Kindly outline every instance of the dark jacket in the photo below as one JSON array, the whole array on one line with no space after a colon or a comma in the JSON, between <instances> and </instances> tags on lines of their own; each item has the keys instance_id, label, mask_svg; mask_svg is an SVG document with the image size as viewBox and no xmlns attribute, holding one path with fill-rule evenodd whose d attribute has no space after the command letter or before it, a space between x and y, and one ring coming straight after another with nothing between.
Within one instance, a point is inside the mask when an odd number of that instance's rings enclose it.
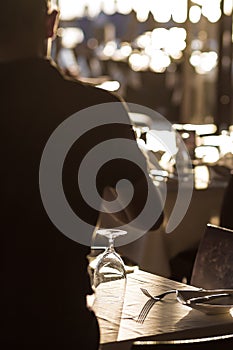
<instances>
[{"instance_id":1,"label":"dark jacket","mask_svg":"<svg viewBox=\"0 0 233 350\"><path fill-rule=\"evenodd\" d=\"M87 271L87 256L89 248L68 238L58 230L48 217L41 199L39 185L39 169L42 154L47 141L55 129L67 118L76 112L93 105L109 102L119 102L116 97L104 91L63 77L57 69L49 61L41 59L30 59L0 65L1 137L1 199L2 203L1 218L1 262L0 267L1 285L0 312L3 323L0 336L0 345L4 349L13 345L24 349L49 348L78 349L77 344L83 349L97 349L98 337L98 330L95 317L86 308L86 294L92 293ZM108 139L123 137L134 140L132 128L125 125L107 125L84 134L73 146L67 156L63 171L63 184L66 197L73 211L86 222L94 227L98 217L98 211L87 205L76 185L78 169L85 155L95 145ZM97 185L100 195L105 186L114 186L122 176L134 181L142 174L136 170L132 171L131 165L117 161L115 168L111 161L97 177ZM144 193L135 196L135 200L141 199L143 208ZM142 157L135 144L135 152ZM161 217L156 225L161 225ZM126 112L123 118L127 118Z\"/></svg>"}]
</instances>

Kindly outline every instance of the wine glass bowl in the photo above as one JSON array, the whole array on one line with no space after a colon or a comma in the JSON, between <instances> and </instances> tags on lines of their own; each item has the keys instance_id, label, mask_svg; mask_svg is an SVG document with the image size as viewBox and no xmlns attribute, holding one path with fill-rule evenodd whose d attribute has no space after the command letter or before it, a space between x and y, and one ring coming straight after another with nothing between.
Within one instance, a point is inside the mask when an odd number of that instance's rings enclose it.
<instances>
[{"instance_id":1,"label":"wine glass bowl","mask_svg":"<svg viewBox=\"0 0 233 350\"><path fill-rule=\"evenodd\" d=\"M116 252L114 248L114 240L118 237L126 234L128 232L122 230L114 229L101 229L95 233L101 235L108 239L108 245L104 252L97 257L95 261L95 266L93 276L93 289L95 292L95 299L93 307L97 315L101 308L106 308L106 304L109 304L109 312L120 317L122 311L124 300L126 285L126 272L123 260L121 258Z\"/></svg>"},{"instance_id":2,"label":"wine glass bowl","mask_svg":"<svg viewBox=\"0 0 233 350\"><path fill-rule=\"evenodd\" d=\"M115 229L99 229L96 233L105 237L108 239L108 246L104 252L97 257L96 267L94 271L93 285L95 289L102 283L123 279L126 279L126 273L123 260L121 258L116 252L114 248L114 240L118 237L127 233L126 231Z\"/></svg>"}]
</instances>

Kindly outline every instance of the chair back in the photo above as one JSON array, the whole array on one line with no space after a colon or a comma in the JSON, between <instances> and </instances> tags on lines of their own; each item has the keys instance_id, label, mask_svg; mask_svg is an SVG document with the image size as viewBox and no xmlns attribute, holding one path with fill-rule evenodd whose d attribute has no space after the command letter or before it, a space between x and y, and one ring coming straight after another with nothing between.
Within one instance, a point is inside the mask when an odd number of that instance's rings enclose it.
<instances>
[{"instance_id":1,"label":"chair back","mask_svg":"<svg viewBox=\"0 0 233 350\"><path fill-rule=\"evenodd\" d=\"M190 283L194 286L206 289L210 289L233 288L233 232L232 230L208 224L200 243L198 249L194 264Z\"/></svg>"}]
</instances>

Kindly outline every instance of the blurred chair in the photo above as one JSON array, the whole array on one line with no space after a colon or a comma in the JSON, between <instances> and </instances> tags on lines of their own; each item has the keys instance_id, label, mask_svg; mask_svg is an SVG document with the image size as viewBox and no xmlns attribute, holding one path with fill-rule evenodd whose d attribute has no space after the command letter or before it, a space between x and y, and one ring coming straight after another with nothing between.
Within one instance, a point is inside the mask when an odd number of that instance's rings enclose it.
<instances>
[{"instance_id":1,"label":"blurred chair","mask_svg":"<svg viewBox=\"0 0 233 350\"><path fill-rule=\"evenodd\" d=\"M199 245L194 264L190 283L194 286L203 288L210 289L233 288L233 232L232 230L208 224Z\"/></svg>"},{"instance_id":2,"label":"blurred chair","mask_svg":"<svg viewBox=\"0 0 233 350\"><path fill-rule=\"evenodd\" d=\"M233 341L233 334L228 334L230 335L225 335L209 337L203 338L189 339L162 341L135 341L131 349L134 350L188 350L201 349L199 350L206 349L217 350L224 349L228 350L232 349Z\"/></svg>"}]
</instances>

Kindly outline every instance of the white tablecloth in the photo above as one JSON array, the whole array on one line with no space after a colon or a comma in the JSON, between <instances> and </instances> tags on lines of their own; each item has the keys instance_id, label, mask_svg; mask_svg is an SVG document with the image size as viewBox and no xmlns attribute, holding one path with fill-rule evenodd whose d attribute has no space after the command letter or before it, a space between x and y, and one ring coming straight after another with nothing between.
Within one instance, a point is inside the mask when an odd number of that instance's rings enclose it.
<instances>
[{"instance_id":1,"label":"white tablecloth","mask_svg":"<svg viewBox=\"0 0 233 350\"><path fill-rule=\"evenodd\" d=\"M136 322L139 314L142 308L148 299L140 290L141 287L146 288L154 295L170 289L192 289L192 287L158 276L140 271L128 275L125 299L122 305L115 306L121 311L120 316L114 308L114 304L101 303L96 311L99 321L101 336L101 349L118 349L125 350L130 349L133 340L152 335L154 339L178 339L181 337L185 338L217 335L220 334L228 334L233 332L233 319L230 313L214 315L206 315L200 311L194 310L186 306L179 303L176 299L175 294L168 295L161 301L155 303L146 318L144 323L142 324ZM106 295L109 299L114 290L113 285L116 282L106 283Z\"/></svg>"}]
</instances>

